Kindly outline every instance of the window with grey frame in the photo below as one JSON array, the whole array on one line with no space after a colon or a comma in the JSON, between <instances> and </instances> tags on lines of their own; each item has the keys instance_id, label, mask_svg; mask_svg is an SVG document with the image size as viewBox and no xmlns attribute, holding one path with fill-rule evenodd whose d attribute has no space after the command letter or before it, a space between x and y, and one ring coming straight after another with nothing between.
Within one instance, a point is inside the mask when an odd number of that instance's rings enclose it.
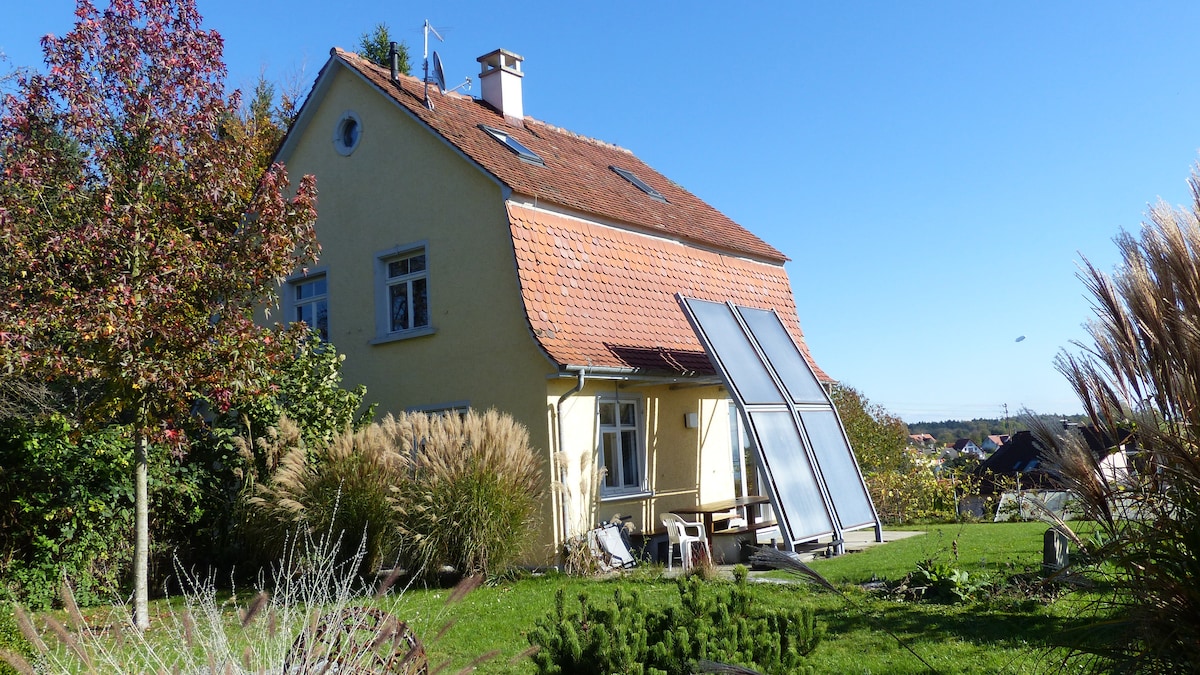
<instances>
[{"instance_id":1,"label":"window with grey frame","mask_svg":"<svg viewBox=\"0 0 1200 675\"><path fill-rule=\"evenodd\" d=\"M599 436L598 459L599 466L604 472L602 483L602 493L608 495L639 491L643 488L642 474L644 455L641 434L639 403L637 399L602 398L598 402L598 418Z\"/></svg>"},{"instance_id":2,"label":"window with grey frame","mask_svg":"<svg viewBox=\"0 0 1200 675\"><path fill-rule=\"evenodd\" d=\"M428 295L428 274L426 253L424 247L383 259L385 270L384 280L387 306L387 333L392 334L430 326L430 317Z\"/></svg>"},{"instance_id":3,"label":"window with grey frame","mask_svg":"<svg viewBox=\"0 0 1200 675\"><path fill-rule=\"evenodd\" d=\"M327 282L324 273L293 280L288 283L290 288L289 299L291 307L292 321L305 323L309 328L318 331L322 342L328 342L329 338Z\"/></svg>"}]
</instances>

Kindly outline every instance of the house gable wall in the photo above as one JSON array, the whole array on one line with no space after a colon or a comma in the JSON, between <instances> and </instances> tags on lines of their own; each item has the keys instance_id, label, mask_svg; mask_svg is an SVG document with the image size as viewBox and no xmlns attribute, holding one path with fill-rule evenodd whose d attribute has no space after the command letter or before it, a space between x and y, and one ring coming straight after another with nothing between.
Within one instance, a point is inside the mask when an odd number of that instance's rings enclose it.
<instances>
[{"instance_id":1,"label":"house gable wall","mask_svg":"<svg viewBox=\"0 0 1200 675\"><path fill-rule=\"evenodd\" d=\"M496 407L530 424L531 441L537 448L550 448L544 425L529 423L544 419L545 376L555 369L532 341L521 304L502 186L352 71L332 64L332 79L296 139L289 139L289 173L316 175L319 194L317 232L322 249L319 265L328 272L330 339L346 357L343 373L349 385L366 384L368 401L379 402L379 414L466 401L477 409ZM376 258L380 253L418 243L425 245L428 264L429 303L432 334L385 342L376 340ZM361 141L349 156L339 153L333 141L334 131L345 112L352 111L361 122Z\"/></svg>"}]
</instances>

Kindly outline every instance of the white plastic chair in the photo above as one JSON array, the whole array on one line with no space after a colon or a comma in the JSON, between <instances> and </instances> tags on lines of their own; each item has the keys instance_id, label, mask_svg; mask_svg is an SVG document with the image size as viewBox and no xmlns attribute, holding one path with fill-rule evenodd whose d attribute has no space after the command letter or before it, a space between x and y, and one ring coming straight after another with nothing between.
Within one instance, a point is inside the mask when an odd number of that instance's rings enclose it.
<instances>
[{"instance_id":1,"label":"white plastic chair","mask_svg":"<svg viewBox=\"0 0 1200 675\"><path fill-rule=\"evenodd\" d=\"M702 523L685 521L682 517L672 513L663 513L660 517L662 523L667 531L669 541L668 554L668 570L672 569L673 561L672 548L679 545L683 571L687 572L690 568L692 563L692 544L698 544L702 549L706 558L711 562L711 554L708 547ZM696 535L687 534L690 528L695 528Z\"/></svg>"}]
</instances>

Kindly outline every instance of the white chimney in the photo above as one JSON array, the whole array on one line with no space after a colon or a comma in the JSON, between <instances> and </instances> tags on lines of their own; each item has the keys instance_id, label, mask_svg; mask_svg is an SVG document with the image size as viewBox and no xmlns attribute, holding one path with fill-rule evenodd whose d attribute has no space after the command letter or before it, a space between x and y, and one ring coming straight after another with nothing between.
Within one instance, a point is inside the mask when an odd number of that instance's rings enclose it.
<instances>
[{"instance_id":1,"label":"white chimney","mask_svg":"<svg viewBox=\"0 0 1200 675\"><path fill-rule=\"evenodd\" d=\"M503 49L498 49L477 59L482 69L480 75L483 100L498 110L505 116L520 120L524 118L522 101L521 80L523 73L520 69L520 65L523 60L521 56Z\"/></svg>"}]
</instances>

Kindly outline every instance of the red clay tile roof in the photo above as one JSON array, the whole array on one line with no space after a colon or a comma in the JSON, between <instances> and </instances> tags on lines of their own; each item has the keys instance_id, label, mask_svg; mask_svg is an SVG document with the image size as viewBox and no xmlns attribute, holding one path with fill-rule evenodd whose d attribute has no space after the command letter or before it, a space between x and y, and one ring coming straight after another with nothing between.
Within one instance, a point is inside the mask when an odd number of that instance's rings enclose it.
<instances>
[{"instance_id":1,"label":"red clay tile roof","mask_svg":"<svg viewBox=\"0 0 1200 675\"><path fill-rule=\"evenodd\" d=\"M803 338L787 275L781 265L754 261L511 203L508 208L522 293L531 329L549 356L559 364L638 368L650 371L706 374L714 372L674 294L721 302L729 300L744 306L775 309L821 381L832 380L813 362Z\"/></svg>"},{"instance_id":2,"label":"red clay tile roof","mask_svg":"<svg viewBox=\"0 0 1200 675\"><path fill-rule=\"evenodd\" d=\"M454 93L443 95L433 84L428 89L435 108L430 112L423 103L425 86L419 79L402 75L399 82L392 82L389 71L351 52L335 48L333 56L355 70L516 193L627 224L671 238L681 238L713 248L780 263L788 260L783 254L706 203L674 183L622 148L578 135L527 117L520 123L513 122L482 101ZM482 123L510 135L543 159L545 167L529 164L478 127ZM657 201L608 168L612 165L630 171L667 198L667 204Z\"/></svg>"}]
</instances>

